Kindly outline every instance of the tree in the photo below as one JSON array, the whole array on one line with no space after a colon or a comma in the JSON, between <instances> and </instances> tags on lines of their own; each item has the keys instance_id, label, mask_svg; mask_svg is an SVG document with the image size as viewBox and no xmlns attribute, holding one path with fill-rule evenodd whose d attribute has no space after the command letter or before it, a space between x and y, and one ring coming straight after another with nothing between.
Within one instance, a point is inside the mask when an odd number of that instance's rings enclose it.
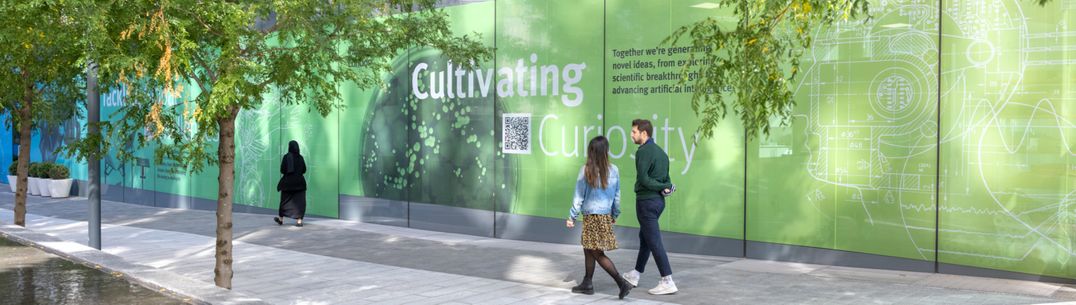
<instances>
[{"instance_id":1,"label":"tree","mask_svg":"<svg viewBox=\"0 0 1076 305\"><path fill-rule=\"evenodd\" d=\"M155 161L160 163L166 158L200 171L206 164L216 164L219 170L217 210L215 282L217 286L231 289L232 267L232 211L235 151L235 122L240 110L258 108L265 93L275 92L286 105L306 105L324 116L341 106L338 83L351 82L364 89L380 85L380 72L388 69L387 59L412 46L431 46L442 49L446 56L460 64L488 59L491 52L470 36L452 36L445 13L435 7L435 0L344 0L210 1L188 0L153 1L143 0L112 4L108 11L112 24L104 29L114 44L100 47L102 78L115 78L127 89L128 97L117 118L101 127L111 137L149 132L146 136L134 138L134 150L143 147L150 141L156 141ZM173 105L164 102L168 95L177 95L184 85L194 86L202 92L193 100ZM80 154L109 149L109 141L98 141L103 146L81 145L74 152ZM206 150L204 143L213 138L219 140L216 153ZM121 148L119 158L129 160L131 151Z\"/></svg>"},{"instance_id":2,"label":"tree","mask_svg":"<svg viewBox=\"0 0 1076 305\"><path fill-rule=\"evenodd\" d=\"M734 14L740 18L734 25L723 24L713 17L677 29L663 43L675 45L685 38L692 47L702 50L703 62L713 62L700 68L683 67L681 84L685 83L688 72L698 72L699 76L693 82L692 108L701 120L699 130L703 137L711 137L715 126L732 110L742 120L748 140L761 133L768 134L772 117L787 121L794 105L791 85L797 74L801 57L811 44L811 29L855 18L868 12L868 0L806 0L756 1L722 0L720 6L734 8ZM739 88L733 91L728 88Z\"/></svg>"},{"instance_id":3,"label":"tree","mask_svg":"<svg viewBox=\"0 0 1076 305\"><path fill-rule=\"evenodd\" d=\"M721 7L732 7L739 21L732 25L724 24L712 17L675 30L663 43L676 46L682 39L697 50L704 50L702 62L714 62L701 68L685 67L681 70L683 77L680 83L684 86L690 73L698 72L700 76L693 80L692 108L700 120L699 132L706 138L712 137L714 127L732 110L742 120L748 141L761 133L768 136L772 118L779 118L782 124L787 123L795 104L791 87L799 71L800 59L812 44L811 29L830 26L837 22L853 21L861 15L869 15L869 0L781 0L761 1L719 0ZM1052 0L1029 0L1043 6Z\"/></svg>"},{"instance_id":4,"label":"tree","mask_svg":"<svg viewBox=\"0 0 1076 305\"><path fill-rule=\"evenodd\" d=\"M17 185L14 221L16 225L25 226L25 219L28 182L27 178L30 156L31 133L34 128L43 124L55 124L75 117L79 114L76 101L81 100L83 87L80 78L81 38L78 32L71 30L79 26L75 7L65 4L61 1L26 1L0 3L0 61L0 113L9 113L10 121L4 124L18 130L20 137L18 156Z\"/></svg>"}]
</instances>

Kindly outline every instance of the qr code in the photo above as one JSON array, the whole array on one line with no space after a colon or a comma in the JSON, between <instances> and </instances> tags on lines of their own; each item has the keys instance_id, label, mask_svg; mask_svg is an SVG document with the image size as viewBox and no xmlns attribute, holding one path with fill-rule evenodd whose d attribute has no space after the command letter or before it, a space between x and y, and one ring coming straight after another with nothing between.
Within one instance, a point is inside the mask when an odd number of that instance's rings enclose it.
<instances>
[{"instance_id":1,"label":"qr code","mask_svg":"<svg viewBox=\"0 0 1076 305\"><path fill-rule=\"evenodd\" d=\"M503 141L502 151L507 154L531 154L531 140L530 136L531 118L531 113L505 113L502 118L502 129Z\"/></svg>"}]
</instances>

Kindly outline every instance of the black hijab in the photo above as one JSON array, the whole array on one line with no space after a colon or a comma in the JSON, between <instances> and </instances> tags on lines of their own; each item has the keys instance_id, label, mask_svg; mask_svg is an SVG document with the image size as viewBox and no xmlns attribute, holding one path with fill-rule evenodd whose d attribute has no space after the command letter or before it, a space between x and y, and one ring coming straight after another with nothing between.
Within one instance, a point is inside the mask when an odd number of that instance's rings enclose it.
<instances>
[{"instance_id":1,"label":"black hijab","mask_svg":"<svg viewBox=\"0 0 1076 305\"><path fill-rule=\"evenodd\" d=\"M287 173L291 173L295 172L295 159L301 156L300 153L299 145L297 141L291 140L288 145L288 152L285 156L286 170Z\"/></svg>"}]
</instances>

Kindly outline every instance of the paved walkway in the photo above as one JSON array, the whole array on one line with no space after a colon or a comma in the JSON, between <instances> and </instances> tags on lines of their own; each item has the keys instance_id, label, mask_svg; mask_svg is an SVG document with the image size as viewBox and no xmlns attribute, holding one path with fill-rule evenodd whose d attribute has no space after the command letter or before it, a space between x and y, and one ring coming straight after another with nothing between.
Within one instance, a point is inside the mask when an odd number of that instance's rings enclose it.
<instances>
[{"instance_id":1,"label":"paved walkway","mask_svg":"<svg viewBox=\"0 0 1076 305\"><path fill-rule=\"evenodd\" d=\"M638 288L624 301L616 300L614 284L601 270L596 270L596 296L573 295L567 290L582 277L582 254L578 246L495 239L326 219L308 219L306 227L277 226L269 216L237 213L235 217L235 274L232 292L274 304L654 304L666 303L687 304L731 303L736 304L1036 304L1076 300L1076 288L1054 284L936 274L771 262L734 258L670 254L681 293L669 296L648 296L645 290L657 284L657 275L646 273ZM105 201L103 205L103 250L136 265L146 266L201 282L213 284L214 213L210 211L165 209ZM86 243L85 199L51 200L31 197L27 230L78 243ZM14 195L5 191L0 192L0 224L11 225ZM609 254L624 272L633 264L634 250L618 250Z\"/></svg>"}]
</instances>

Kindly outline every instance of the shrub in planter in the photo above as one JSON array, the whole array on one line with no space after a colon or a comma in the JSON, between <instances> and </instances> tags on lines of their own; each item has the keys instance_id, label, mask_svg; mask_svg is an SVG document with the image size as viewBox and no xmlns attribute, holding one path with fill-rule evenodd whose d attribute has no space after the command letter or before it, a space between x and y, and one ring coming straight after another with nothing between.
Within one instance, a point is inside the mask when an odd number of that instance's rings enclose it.
<instances>
[{"instance_id":1,"label":"shrub in planter","mask_svg":"<svg viewBox=\"0 0 1076 305\"><path fill-rule=\"evenodd\" d=\"M36 162L31 162L29 167L28 176L28 192L31 195L41 195L40 191L38 187L39 186L38 182L40 173L41 164Z\"/></svg>"},{"instance_id":2,"label":"shrub in planter","mask_svg":"<svg viewBox=\"0 0 1076 305\"><path fill-rule=\"evenodd\" d=\"M8 177L8 183L12 193L16 192L17 186L17 167L18 163L16 159L9 165L7 179Z\"/></svg>"},{"instance_id":3,"label":"shrub in planter","mask_svg":"<svg viewBox=\"0 0 1076 305\"><path fill-rule=\"evenodd\" d=\"M73 180L69 178L69 170L64 164L54 164L56 163L50 165L49 174L50 178L49 183L49 192L52 198L65 198L69 196Z\"/></svg>"},{"instance_id":4,"label":"shrub in planter","mask_svg":"<svg viewBox=\"0 0 1076 305\"><path fill-rule=\"evenodd\" d=\"M49 177L51 167L52 167L54 163L47 162L43 163L40 163L38 168L37 183L37 187L41 196L47 197L51 197L49 186L50 176Z\"/></svg>"},{"instance_id":5,"label":"shrub in planter","mask_svg":"<svg viewBox=\"0 0 1076 305\"><path fill-rule=\"evenodd\" d=\"M69 179L69 169L65 166L61 164L50 164L49 175L50 179L56 180Z\"/></svg>"}]
</instances>

